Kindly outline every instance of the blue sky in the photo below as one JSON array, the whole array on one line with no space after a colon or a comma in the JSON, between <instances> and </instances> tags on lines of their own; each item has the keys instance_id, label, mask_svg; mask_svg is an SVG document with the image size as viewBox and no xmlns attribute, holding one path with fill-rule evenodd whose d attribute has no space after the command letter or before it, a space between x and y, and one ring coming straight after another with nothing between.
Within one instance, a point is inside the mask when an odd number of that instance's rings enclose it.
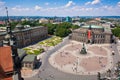
<instances>
[{"instance_id":1,"label":"blue sky","mask_svg":"<svg viewBox=\"0 0 120 80\"><path fill-rule=\"evenodd\" d=\"M6 15L5 12L5 11L4 7L7 6L9 11L9 15L12 16L120 16L120 0L0 0L0 16L2 16Z\"/></svg>"}]
</instances>

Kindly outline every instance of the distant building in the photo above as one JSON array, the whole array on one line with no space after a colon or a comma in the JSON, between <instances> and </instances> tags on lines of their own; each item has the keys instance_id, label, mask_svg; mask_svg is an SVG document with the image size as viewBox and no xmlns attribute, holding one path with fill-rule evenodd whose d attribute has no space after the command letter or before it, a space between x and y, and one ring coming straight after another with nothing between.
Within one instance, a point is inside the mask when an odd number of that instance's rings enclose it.
<instances>
[{"instance_id":1,"label":"distant building","mask_svg":"<svg viewBox=\"0 0 120 80\"><path fill-rule=\"evenodd\" d=\"M64 22L64 18L60 17L54 17L53 20L53 24L59 24L63 22Z\"/></svg>"},{"instance_id":2,"label":"distant building","mask_svg":"<svg viewBox=\"0 0 120 80\"><path fill-rule=\"evenodd\" d=\"M23 19L22 17L21 21L25 21L24 17Z\"/></svg>"},{"instance_id":3,"label":"distant building","mask_svg":"<svg viewBox=\"0 0 120 80\"><path fill-rule=\"evenodd\" d=\"M39 21L39 23L44 23L45 24L49 23L49 20L44 18L41 18Z\"/></svg>"},{"instance_id":4,"label":"distant building","mask_svg":"<svg viewBox=\"0 0 120 80\"><path fill-rule=\"evenodd\" d=\"M80 26L81 24L81 23L77 21L71 24L76 25Z\"/></svg>"},{"instance_id":5,"label":"distant building","mask_svg":"<svg viewBox=\"0 0 120 80\"><path fill-rule=\"evenodd\" d=\"M2 25L5 25L5 21L0 21L1 26Z\"/></svg>"},{"instance_id":6,"label":"distant building","mask_svg":"<svg viewBox=\"0 0 120 80\"><path fill-rule=\"evenodd\" d=\"M72 18L68 16L67 18L66 16L66 22L72 22Z\"/></svg>"},{"instance_id":7,"label":"distant building","mask_svg":"<svg viewBox=\"0 0 120 80\"><path fill-rule=\"evenodd\" d=\"M49 20L50 24L51 23L55 22L53 20Z\"/></svg>"},{"instance_id":8,"label":"distant building","mask_svg":"<svg viewBox=\"0 0 120 80\"><path fill-rule=\"evenodd\" d=\"M82 42L89 43L96 43L94 44L98 43L100 44L103 43L111 43L112 41L112 33L109 26L104 26L90 25L85 25L87 26L83 26L80 28L72 31L72 34L70 35L70 39Z\"/></svg>"},{"instance_id":9,"label":"distant building","mask_svg":"<svg viewBox=\"0 0 120 80\"><path fill-rule=\"evenodd\" d=\"M17 25L14 31L13 32L13 33L17 39L17 47L20 47L18 48L22 47L27 46L36 42L43 39L47 38L48 31L47 27L40 26L32 27L25 27L19 24L20 25ZM2 45L2 41L4 40L4 35L5 37L6 32L1 32L0 35L0 45Z\"/></svg>"},{"instance_id":10,"label":"distant building","mask_svg":"<svg viewBox=\"0 0 120 80\"><path fill-rule=\"evenodd\" d=\"M96 19L94 20L101 21L101 18L94 18Z\"/></svg>"},{"instance_id":11,"label":"distant building","mask_svg":"<svg viewBox=\"0 0 120 80\"><path fill-rule=\"evenodd\" d=\"M103 24L99 21L95 20L89 20L91 21L87 21L86 24L89 25L97 25L101 26Z\"/></svg>"},{"instance_id":12,"label":"distant building","mask_svg":"<svg viewBox=\"0 0 120 80\"><path fill-rule=\"evenodd\" d=\"M72 18L72 22L79 22L80 21L80 17L78 16Z\"/></svg>"}]
</instances>

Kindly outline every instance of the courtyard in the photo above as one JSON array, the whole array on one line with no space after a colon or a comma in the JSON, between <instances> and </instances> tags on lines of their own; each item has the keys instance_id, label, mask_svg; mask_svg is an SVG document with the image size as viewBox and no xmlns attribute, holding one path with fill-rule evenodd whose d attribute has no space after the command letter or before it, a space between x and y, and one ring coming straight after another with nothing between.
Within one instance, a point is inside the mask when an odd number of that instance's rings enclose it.
<instances>
[{"instance_id":1,"label":"courtyard","mask_svg":"<svg viewBox=\"0 0 120 80\"><path fill-rule=\"evenodd\" d=\"M55 68L63 72L68 73L79 75L96 75L98 72L103 73L109 69L111 69L113 66L112 50L110 44L85 44L85 49L86 47L87 54L80 54L80 52L83 46L83 43L75 41L69 41L69 43L62 47L62 48L58 50L50 56L49 61L50 64Z\"/></svg>"}]
</instances>

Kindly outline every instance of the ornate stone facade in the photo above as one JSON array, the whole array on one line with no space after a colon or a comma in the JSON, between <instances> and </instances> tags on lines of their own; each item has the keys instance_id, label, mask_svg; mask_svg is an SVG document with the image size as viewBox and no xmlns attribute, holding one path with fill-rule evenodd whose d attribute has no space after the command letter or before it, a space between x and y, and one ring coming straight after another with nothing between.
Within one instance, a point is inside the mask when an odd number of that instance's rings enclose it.
<instances>
[{"instance_id":1,"label":"ornate stone facade","mask_svg":"<svg viewBox=\"0 0 120 80\"><path fill-rule=\"evenodd\" d=\"M17 39L17 46L19 47L23 47L34 43L40 40L47 38L47 36L48 32L47 27L39 26L35 27L24 28L20 29L22 28L16 29L14 30L13 33L16 37ZM5 37L6 32L2 32L1 34L0 32L0 45L2 45L2 41L4 40L4 35Z\"/></svg>"},{"instance_id":2,"label":"ornate stone facade","mask_svg":"<svg viewBox=\"0 0 120 80\"><path fill-rule=\"evenodd\" d=\"M103 43L111 43L112 39L112 33L109 27L107 26L102 26L91 25L87 26L83 26L80 28L72 31L72 34L70 35L70 39L82 42L89 43L96 43L94 44L98 43L100 44Z\"/></svg>"}]
</instances>

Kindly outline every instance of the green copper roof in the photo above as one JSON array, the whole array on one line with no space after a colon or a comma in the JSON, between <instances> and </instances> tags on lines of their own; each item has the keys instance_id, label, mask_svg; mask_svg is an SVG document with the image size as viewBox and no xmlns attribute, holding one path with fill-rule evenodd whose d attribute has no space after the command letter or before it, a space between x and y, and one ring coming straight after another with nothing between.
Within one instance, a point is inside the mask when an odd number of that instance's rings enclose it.
<instances>
[{"instance_id":1,"label":"green copper roof","mask_svg":"<svg viewBox=\"0 0 120 80\"><path fill-rule=\"evenodd\" d=\"M101 26L91 25L91 29L92 28L104 28ZM82 28L89 28L90 26L90 25L86 26L82 26Z\"/></svg>"},{"instance_id":2,"label":"green copper roof","mask_svg":"<svg viewBox=\"0 0 120 80\"><path fill-rule=\"evenodd\" d=\"M37 55L27 55L23 60L23 62L33 62L36 56Z\"/></svg>"}]
</instances>

